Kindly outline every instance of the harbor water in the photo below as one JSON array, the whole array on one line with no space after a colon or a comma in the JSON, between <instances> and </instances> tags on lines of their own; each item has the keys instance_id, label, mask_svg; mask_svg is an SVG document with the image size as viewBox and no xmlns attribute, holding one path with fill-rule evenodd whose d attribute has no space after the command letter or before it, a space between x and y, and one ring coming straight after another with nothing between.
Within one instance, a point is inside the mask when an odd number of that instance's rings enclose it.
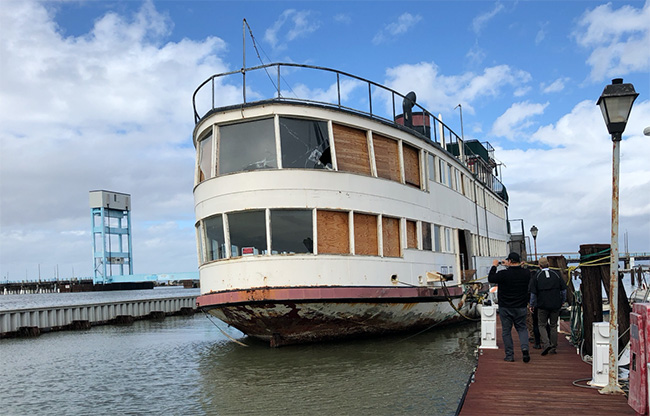
<instances>
[{"instance_id":1,"label":"harbor water","mask_svg":"<svg viewBox=\"0 0 650 416\"><path fill-rule=\"evenodd\" d=\"M97 326L88 330L52 332L33 338L0 339L0 365L3 387L0 391L0 413L4 415L161 415L454 415L476 362L475 350L480 338L480 326L476 323L434 328L422 333L331 343L291 346L274 349L245 336L238 331L199 313L192 316L176 316L157 321L137 321L128 325ZM105 302L105 297L128 296L139 298L162 294L188 294L187 288L112 293L102 292L65 294L65 302ZM0 301L5 309L12 309L25 302L32 307L45 306L63 294L1 296ZM247 345L242 346L228 338L229 336Z\"/></svg>"}]
</instances>

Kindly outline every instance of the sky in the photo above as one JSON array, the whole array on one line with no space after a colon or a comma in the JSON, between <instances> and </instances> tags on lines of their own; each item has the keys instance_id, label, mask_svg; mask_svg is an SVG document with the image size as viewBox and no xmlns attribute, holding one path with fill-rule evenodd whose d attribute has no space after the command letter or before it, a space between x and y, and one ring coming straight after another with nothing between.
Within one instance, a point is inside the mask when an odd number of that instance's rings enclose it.
<instances>
[{"instance_id":1,"label":"sky","mask_svg":"<svg viewBox=\"0 0 650 416\"><path fill-rule=\"evenodd\" d=\"M174 273L197 271L193 190L195 151L192 142L193 118L192 93L210 75L242 68L242 20L249 22L262 62L293 62L337 69L383 84L405 94L413 89L422 105L460 134L460 103L465 138L491 142L510 198L509 219L523 219L525 231L536 225L538 253L577 253L581 244L610 243L612 184L612 143L596 101L614 77L633 83L638 94L621 145L620 174L620 251L650 252L650 138L642 134L650 124L650 1L170 1L0 1L0 280L89 277L93 272L89 191L101 189L131 194L134 273ZM249 34L246 40L246 65L260 65Z\"/></svg>"}]
</instances>

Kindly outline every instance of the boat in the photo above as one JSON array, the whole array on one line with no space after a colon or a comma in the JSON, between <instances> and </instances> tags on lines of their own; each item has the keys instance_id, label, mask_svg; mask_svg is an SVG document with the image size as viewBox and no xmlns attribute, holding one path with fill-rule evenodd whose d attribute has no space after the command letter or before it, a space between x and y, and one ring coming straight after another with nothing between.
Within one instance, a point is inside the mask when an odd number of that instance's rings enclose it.
<instances>
[{"instance_id":1,"label":"boat","mask_svg":"<svg viewBox=\"0 0 650 416\"><path fill-rule=\"evenodd\" d=\"M200 84L193 96L195 125L193 134L196 156L194 195L201 295L196 299L199 308L247 335L276 346L421 330L477 317L476 302L488 287L479 278L487 276L493 258L506 256L511 235L507 191L497 176L499 166L490 143L465 139L418 103L415 91L405 94L361 77L330 68L292 63L271 63L213 75Z\"/></svg>"}]
</instances>

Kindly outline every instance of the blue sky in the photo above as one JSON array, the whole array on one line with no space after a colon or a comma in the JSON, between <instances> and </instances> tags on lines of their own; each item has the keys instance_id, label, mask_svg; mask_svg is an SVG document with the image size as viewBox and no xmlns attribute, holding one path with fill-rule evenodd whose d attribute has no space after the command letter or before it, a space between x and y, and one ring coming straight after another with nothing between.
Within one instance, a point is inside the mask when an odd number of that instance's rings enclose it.
<instances>
[{"instance_id":1,"label":"blue sky","mask_svg":"<svg viewBox=\"0 0 650 416\"><path fill-rule=\"evenodd\" d=\"M88 191L106 189L132 194L134 268L136 273L171 273L197 270L192 189L194 151L191 142L192 123L191 94L210 75L242 67L242 18L249 22L265 63L283 61L335 68L381 83L402 92L417 91L418 102L434 113L440 113L446 123L460 134L458 104L462 104L465 138L490 142L496 149L510 197L510 218L523 218L527 229L534 224L539 228L538 247L539 252L577 252L580 244L609 243L611 198L611 142L595 101L612 78L621 77L639 92L621 147L620 245L623 250L626 231L630 251L650 251L650 139L641 131L650 124L650 3L646 1L345 1L260 2L244 1L75 1L45 2L4 0L0 9L0 273L0 279L37 278L39 264L42 277L52 277L57 266L61 277L92 275L92 266ZM248 66L260 64L247 35L246 57Z\"/></svg>"}]
</instances>

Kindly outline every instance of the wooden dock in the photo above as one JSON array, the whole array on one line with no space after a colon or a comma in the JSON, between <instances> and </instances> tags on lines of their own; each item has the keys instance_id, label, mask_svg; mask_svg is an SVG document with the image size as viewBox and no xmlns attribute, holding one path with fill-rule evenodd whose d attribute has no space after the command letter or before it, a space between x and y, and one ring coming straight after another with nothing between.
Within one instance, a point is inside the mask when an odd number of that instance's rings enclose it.
<instances>
[{"instance_id":1,"label":"wooden dock","mask_svg":"<svg viewBox=\"0 0 650 416\"><path fill-rule=\"evenodd\" d=\"M592 416L621 416L638 414L627 403L627 397L623 395L603 395L595 388L577 387L574 383L585 386L592 377L592 366L582 361L575 348L566 338L569 331L568 322L562 322L562 330L558 335L558 353L541 356L541 350L531 349L531 360L528 364L523 362L518 340L514 329L513 334L516 362L505 362L500 324L497 318L497 344L499 349L489 349L481 350L474 380L469 386L459 416L475 416L538 415L542 416L568 414L575 416L583 415Z\"/></svg>"}]
</instances>

